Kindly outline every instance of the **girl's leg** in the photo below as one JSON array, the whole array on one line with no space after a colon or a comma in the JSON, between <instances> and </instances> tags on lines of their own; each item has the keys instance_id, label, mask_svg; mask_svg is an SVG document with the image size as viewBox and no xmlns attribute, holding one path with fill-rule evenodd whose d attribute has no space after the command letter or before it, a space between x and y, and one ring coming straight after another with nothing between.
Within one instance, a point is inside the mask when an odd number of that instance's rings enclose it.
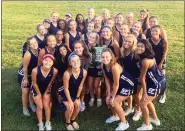
<instances>
[{"instance_id":1,"label":"girl's leg","mask_svg":"<svg viewBox=\"0 0 185 131\"><path fill-rule=\"evenodd\" d=\"M93 77L89 76L88 77L88 86L90 94L91 99L94 99L94 90L93 85L94 81Z\"/></svg>"},{"instance_id":2,"label":"girl's leg","mask_svg":"<svg viewBox=\"0 0 185 131\"><path fill-rule=\"evenodd\" d=\"M78 114L79 114L80 108L80 103L78 104L75 103L74 105L74 109L71 117L71 120L75 120Z\"/></svg>"},{"instance_id":3,"label":"girl's leg","mask_svg":"<svg viewBox=\"0 0 185 131\"><path fill-rule=\"evenodd\" d=\"M43 111L43 107L42 96L40 96L36 95L38 96L33 96L33 99L37 107L37 111L36 112L39 124L42 124L42 119Z\"/></svg>"},{"instance_id":4,"label":"girl's leg","mask_svg":"<svg viewBox=\"0 0 185 131\"><path fill-rule=\"evenodd\" d=\"M49 123L50 122L51 112L51 105L50 107L51 101L51 94L45 94L43 97L43 103L46 117L46 123Z\"/></svg>"},{"instance_id":5,"label":"girl's leg","mask_svg":"<svg viewBox=\"0 0 185 131\"><path fill-rule=\"evenodd\" d=\"M157 116L154 104L151 102L147 105L147 106L149 110L149 111L151 114L153 119L155 120L159 120Z\"/></svg>"},{"instance_id":6,"label":"girl's leg","mask_svg":"<svg viewBox=\"0 0 185 131\"><path fill-rule=\"evenodd\" d=\"M23 108L27 109L28 107L29 91L29 88L24 88L23 86L22 91L22 100Z\"/></svg>"},{"instance_id":7,"label":"girl's leg","mask_svg":"<svg viewBox=\"0 0 185 131\"><path fill-rule=\"evenodd\" d=\"M68 102L63 102L66 107L65 116L66 120L66 124L67 122L69 124L71 121L71 117L73 113L73 110L75 109L69 110L69 106Z\"/></svg>"},{"instance_id":8,"label":"girl's leg","mask_svg":"<svg viewBox=\"0 0 185 131\"><path fill-rule=\"evenodd\" d=\"M94 86L95 92L96 90L97 102L97 107L98 107L102 106L101 93L101 86L100 88L101 77L95 77Z\"/></svg>"},{"instance_id":9,"label":"girl's leg","mask_svg":"<svg viewBox=\"0 0 185 131\"><path fill-rule=\"evenodd\" d=\"M142 88L139 88L135 96L134 97L136 104L136 111L139 112L141 111L140 105L140 101L142 96Z\"/></svg>"}]
</instances>

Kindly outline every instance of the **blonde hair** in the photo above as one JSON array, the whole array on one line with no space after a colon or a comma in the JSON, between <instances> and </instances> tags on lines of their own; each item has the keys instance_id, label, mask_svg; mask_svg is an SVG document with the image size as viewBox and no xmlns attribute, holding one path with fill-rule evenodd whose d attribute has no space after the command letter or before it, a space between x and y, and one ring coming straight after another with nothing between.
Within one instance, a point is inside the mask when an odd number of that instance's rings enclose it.
<instances>
[{"instance_id":1,"label":"blonde hair","mask_svg":"<svg viewBox=\"0 0 185 131\"><path fill-rule=\"evenodd\" d=\"M132 28L135 24L139 24L140 25L140 29L139 33L143 33L142 27L142 23L139 21L137 21L133 23Z\"/></svg>"},{"instance_id":2,"label":"blonde hair","mask_svg":"<svg viewBox=\"0 0 185 131\"><path fill-rule=\"evenodd\" d=\"M131 12L128 12L126 16L127 17L128 15L132 15L130 16L134 17L134 14Z\"/></svg>"},{"instance_id":3,"label":"blonde hair","mask_svg":"<svg viewBox=\"0 0 185 131\"><path fill-rule=\"evenodd\" d=\"M52 12L51 15L51 17L54 13L57 14L59 20L59 13L57 12Z\"/></svg>"},{"instance_id":4,"label":"blonde hair","mask_svg":"<svg viewBox=\"0 0 185 131\"><path fill-rule=\"evenodd\" d=\"M112 49L106 48L102 50L101 55L105 52L109 52L112 58L110 62L110 67L111 67L116 64L116 60L115 56L111 50Z\"/></svg>"},{"instance_id":5,"label":"blonde hair","mask_svg":"<svg viewBox=\"0 0 185 131\"><path fill-rule=\"evenodd\" d=\"M108 9L104 9L103 8L102 13L105 12L107 12L108 16L109 19L110 17L110 13Z\"/></svg>"},{"instance_id":6,"label":"blonde hair","mask_svg":"<svg viewBox=\"0 0 185 131\"><path fill-rule=\"evenodd\" d=\"M137 39L133 34L129 34L128 37L127 35L125 39L130 38L132 39L132 45L131 50L132 56L132 58L137 47ZM122 46L121 51L121 55L123 58L126 54L126 51L124 47L125 46Z\"/></svg>"}]
</instances>

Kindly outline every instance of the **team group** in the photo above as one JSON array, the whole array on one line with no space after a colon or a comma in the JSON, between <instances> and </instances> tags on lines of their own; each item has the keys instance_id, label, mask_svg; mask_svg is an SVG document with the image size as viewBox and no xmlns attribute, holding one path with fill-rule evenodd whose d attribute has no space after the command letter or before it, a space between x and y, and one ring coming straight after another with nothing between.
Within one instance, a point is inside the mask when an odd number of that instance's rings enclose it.
<instances>
[{"instance_id":1,"label":"team group","mask_svg":"<svg viewBox=\"0 0 185 131\"><path fill-rule=\"evenodd\" d=\"M65 125L68 130L80 129L76 119L80 111L83 112L87 107L84 101L84 97L87 91L90 94L89 107L93 107L95 103L97 107L102 107L102 94L106 95L105 99L108 109L112 111L112 116L106 119L106 123L111 123L115 121L121 121L115 130L125 130L129 128L129 124L126 120L125 116L135 112L132 120L137 121L143 116L145 122L136 130L152 130L152 124L159 126L160 122L155 110L155 107L152 101L158 96L160 96L159 102L164 104L166 96L165 92L166 84L165 73L168 44L167 37L164 29L159 24L157 16L149 16L149 11L146 9L140 11L140 16L139 20L135 20L133 12L126 13L126 19L121 12L110 17L109 9L102 9L102 15L95 15L95 8L88 8L87 13L89 18L85 19L82 14L77 14L74 21L70 12L66 14L64 19L59 19L59 13L55 12L51 13L51 19L45 19L42 24L36 25L37 33L33 36L29 37L23 46L23 62L18 71L18 81L22 90L22 94L23 114L27 116L31 116L27 106L30 106L31 110L36 113L38 121L39 130L52 130L50 119L51 115L51 111L56 104L63 105L65 112ZM122 104L123 102L128 105L127 110L123 111ZM43 109L45 112L45 125L43 122ZM106 91L103 94L102 88Z\"/></svg>"}]
</instances>

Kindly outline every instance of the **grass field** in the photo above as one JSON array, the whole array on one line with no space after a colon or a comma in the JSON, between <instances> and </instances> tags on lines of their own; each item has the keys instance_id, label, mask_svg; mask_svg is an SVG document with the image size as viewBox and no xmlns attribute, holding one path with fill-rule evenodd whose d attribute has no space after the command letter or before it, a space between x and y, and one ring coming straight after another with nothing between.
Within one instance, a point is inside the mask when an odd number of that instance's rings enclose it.
<instances>
[{"instance_id":1,"label":"grass field","mask_svg":"<svg viewBox=\"0 0 185 131\"><path fill-rule=\"evenodd\" d=\"M21 92L20 88L17 82L17 70L21 62L22 46L27 37L36 33L36 25L42 22L44 18L49 18L51 12L56 11L60 13L61 18L63 18L66 12L71 12L74 17L77 13L81 13L87 18L87 7L94 7L97 14L101 14L101 10L105 8L109 9L111 14L122 12L124 15L128 12L134 12L136 21L139 17L139 10L146 8L150 11L150 15L158 15L160 23L163 26L167 33L169 42L169 50L167 60L167 67L166 71L167 83L167 99L166 103L162 105L155 101L156 109L158 116L161 121L161 127L154 127L155 130L184 130L184 64L184 2L142 2L140 1L134 2L71 2L8 2L3 1L2 4L2 82L1 90L2 94L1 102L2 110L2 130L38 130L36 116L33 112L29 118L22 115ZM98 108L91 108L80 114L77 120L80 124L80 130L113 130L117 127L117 123L109 125L105 124L105 120L109 117L110 113L105 106ZM57 116L51 119L52 125L54 130L65 130L64 121L64 112L57 112ZM141 125L143 121L133 122L131 115L126 118L130 124L129 130L136 130L137 127Z\"/></svg>"}]
</instances>

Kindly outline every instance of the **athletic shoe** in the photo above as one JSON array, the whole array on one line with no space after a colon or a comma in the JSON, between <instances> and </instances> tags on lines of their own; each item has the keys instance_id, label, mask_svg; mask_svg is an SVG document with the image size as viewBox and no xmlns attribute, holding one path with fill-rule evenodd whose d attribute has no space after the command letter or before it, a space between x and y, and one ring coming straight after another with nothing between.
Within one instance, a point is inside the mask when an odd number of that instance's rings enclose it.
<instances>
[{"instance_id":1,"label":"athletic shoe","mask_svg":"<svg viewBox=\"0 0 185 131\"><path fill-rule=\"evenodd\" d=\"M130 115L128 114L134 113L134 108L132 109L128 108L125 112L125 116Z\"/></svg>"},{"instance_id":2,"label":"athletic shoe","mask_svg":"<svg viewBox=\"0 0 185 131\"><path fill-rule=\"evenodd\" d=\"M45 124L46 130L49 131L52 129L51 124L51 122L49 122Z\"/></svg>"},{"instance_id":3,"label":"athletic shoe","mask_svg":"<svg viewBox=\"0 0 185 131\"><path fill-rule=\"evenodd\" d=\"M162 96L161 94L161 98L160 96L159 102L163 104L163 102L164 104L166 99L166 95L165 92Z\"/></svg>"},{"instance_id":4,"label":"athletic shoe","mask_svg":"<svg viewBox=\"0 0 185 131\"><path fill-rule=\"evenodd\" d=\"M23 108L23 114L26 116L30 116L30 113L28 109L27 108Z\"/></svg>"},{"instance_id":5,"label":"athletic shoe","mask_svg":"<svg viewBox=\"0 0 185 131\"><path fill-rule=\"evenodd\" d=\"M70 124L66 124L66 127L68 131L70 131L74 130L73 126Z\"/></svg>"},{"instance_id":6,"label":"athletic shoe","mask_svg":"<svg viewBox=\"0 0 185 131\"><path fill-rule=\"evenodd\" d=\"M138 121L141 117L142 116L142 112L140 111L141 112L136 111L133 117L133 118L134 121Z\"/></svg>"},{"instance_id":7,"label":"athletic shoe","mask_svg":"<svg viewBox=\"0 0 185 131\"><path fill-rule=\"evenodd\" d=\"M113 116L115 115L111 116L106 120L106 123L111 123L115 121L119 121L121 119L117 116Z\"/></svg>"},{"instance_id":8,"label":"athletic shoe","mask_svg":"<svg viewBox=\"0 0 185 131\"><path fill-rule=\"evenodd\" d=\"M127 121L126 124L121 122L117 128L116 127L115 131L125 130L129 128L129 125Z\"/></svg>"},{"instance_id":9,"label":"athletic shoe","mask_svg":"<svg viewBox=\"0 0 185 131\"><path fill-rule=\"evenodd\" d=\"M36 107L33 103L31 106L30 104L30 107L32 111L32 112L36 112Z\"/></svg>"},{"instance_id":10,"label":"athletic shoe","mask_svg":"<svg viewBox=\"0 0 185 131\"><path fill-rule=\"evenodd\" d=\"M94 106L94 98L91 98L89 102L89 106L92 107Z\"/></svg>"},{"instance_id":11,"label":"athletic shoe","mask_svg":"<svg viewBox=\"0 0 185 131\"><path fill-rule=\"evenodd\" d=\"M75 120L72 124L73 128L75 129L79 129L79 125Z\"/></svg>"},{"instance_id":12,"label":"athletic shoe","mask_svg":"<svg viewBox=\"0 0 185 131\"><path fill-rule=\"evenodd\" d=\"M144 131L148 130L152 130L152 128L153 128L151 124L148 125L148 126L144 124L142 124L142 126L136 129L139 131L140 130L146 130Z\"/></svg>"},{"instance_id":13,"label":"athletic shoe","mask_svg":"<svg viewBox=\"0 0 185 131\"><path fill-rule=\"evenodd\" d=\"M42 122L41 124L38 124L39 128L39 131L43 131L44 130L44 126Z\"/></svg>"},{"instance_id":14,"label":"athletic shoe","mask_svg":"<svg viewBox=\"0 0 185 131\"><path fill-rule=\"evenodd\" d=\"M86 109L85 104L84 102L81 102L80 106L80 110L81 112L85 111L85 107Z\"/></svg>"},{"instance_id":15,"label":"athletic shoe","mask_svg":"<svg viewBox=\"0 0 185 131\"><path fill-rule=\"evenodd\" d=\"M160 126L160 120L154 120L153 118L149 118L150 123L152 123L157 126Z\"/></svg>"},{"instance_id":16,"label":"athletic shoe","mask_svg":"<svg viewBox=\"0 0 185 131\"><path fill-rule=\"evenodd\" d=\"M101 99L97 99L97 107L101 107L102 105L102 100Z\"/></svg>"}]
</instances>

